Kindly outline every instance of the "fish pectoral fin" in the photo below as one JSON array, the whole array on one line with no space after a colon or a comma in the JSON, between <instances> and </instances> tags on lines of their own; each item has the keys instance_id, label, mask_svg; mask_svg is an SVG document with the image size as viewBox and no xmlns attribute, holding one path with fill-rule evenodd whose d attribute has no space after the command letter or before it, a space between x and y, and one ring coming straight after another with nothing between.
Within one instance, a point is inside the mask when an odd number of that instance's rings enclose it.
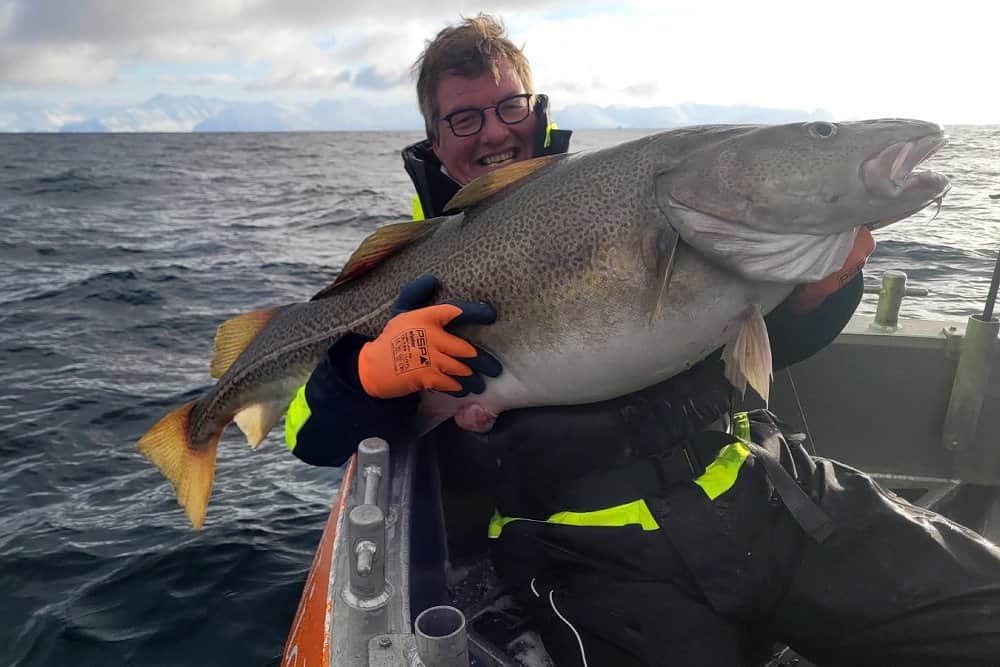
<instances>
[{"instance_id":1,"label":"fish pectoral fin","mask_svg":"<svg viewBox=\"0 0 1000 667\"><path fill-rule=\"evenodd\" d=\"M256 449L285 413L288 406L288 401L272 401L255 403L244 407L235 414L233 420L246 437L251 448Z\"/></svg>"},{"instance_id":2,"label":"fish pectoral fin","mask_svg":"<svg viewBox=\"0 0 1000 667\"><path fill-rule=\"evenodd\" d=\"M364 240L353 253L334 282L309 299L313 301L329 297L341 285L369 272L388 258L437 227L440 222L440 217L427 220L411 221L389 224L378 229Z\"/></svg>"},{"instance_id":3,"label":"fish pectoral fin","mask_svg":"<svg viewBox=\"0 0 1000 667\"><path fill-rule=\"evenodd\" d=\"M726 345L722 357L725 364L725 376L744 395L748 383L761 397L767 406L769 398L769 388L773 375L771 349L766 326L760 306L753 303L743 315L735 340Z\"/></svg>"},{"instance_id":4,"label":"fish pectoral fin","mask_svg":"<svg viewBox=\"0 0 1000 667\"><path fill-rule=\"evenodd\" d=\"M183 507L194 528L198 530L202 526L207 510L213 481L217 447L222 430L203 445L195 446L190 440L190 415L195 402L189 402L165 416L146 432L138 442L138 450L157 466L174 487L178 503Z\"/></svg>"},{"instance_id":5,"label":"fish pectoral fin","mask_svg":"<svg viewBox=\"0 0 1000 667\"><path fill-rule=\"evenodd\" d=\"M214 344L214 354L210 368L211 377L218 378L222 376L239 356L260 333L282 308L270 308L243 314L232 318L226 321L217 328Z\"/></svg>"},{"instance_id":6,"label":"fish pectoral fin","mask_svg":"<svg viewBox=\"0 0 1000 667\"><path fill-rule=\"evenodd\" d=\"M651 293L650 303L646 307L649 317L650 324L660 317L664 311L667 296L675 262L675 258L680 237L677 231L669 225L660 225L648 231L643 241L642 255L644 263L654 272L654 288Z\"/></svg>"},{"instance_id":7,"label":"fish pectoral fin","mask_svg":"<svg viewBox=\"0 0 1000 667\"><path fill-rule=\"evenodd\" d=\"M515 183L549 165L566 157L566 153L529 159L517 162L479 177L463 187L452 197L443 210L448 213L468 208L488 198Z\"/></svg>"}]
</instances>

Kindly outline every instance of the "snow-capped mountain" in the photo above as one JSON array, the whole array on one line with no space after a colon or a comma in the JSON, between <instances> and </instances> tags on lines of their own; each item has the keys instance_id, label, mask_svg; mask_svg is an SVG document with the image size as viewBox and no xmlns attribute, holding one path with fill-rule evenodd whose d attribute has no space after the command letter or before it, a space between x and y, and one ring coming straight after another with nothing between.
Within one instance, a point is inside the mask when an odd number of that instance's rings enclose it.
<instances>
[{"instance_id":1,"label":"snow-capped mountain","mask_svg":"<svg viewBox=\"0 0 1000 667\"><path fill-rule=\"evenodd\" d=\"M159 94L140 104L112 107L76 106L64 104L45 106L0 102L0 132L215 132L373 130L420 130L424 126L415 105L379 106L353 99L332 99L294 105L265 102L235 102L198 96L175 96ZM703 123L775 123L809 120L831 120L831 114L823 110L809 111L761 108L743 105L727 106L685 104L671 107L600 107L592 105L571 105L553 110L560 125L569 128L658 128Z\"/></svg>"}]
</instances>

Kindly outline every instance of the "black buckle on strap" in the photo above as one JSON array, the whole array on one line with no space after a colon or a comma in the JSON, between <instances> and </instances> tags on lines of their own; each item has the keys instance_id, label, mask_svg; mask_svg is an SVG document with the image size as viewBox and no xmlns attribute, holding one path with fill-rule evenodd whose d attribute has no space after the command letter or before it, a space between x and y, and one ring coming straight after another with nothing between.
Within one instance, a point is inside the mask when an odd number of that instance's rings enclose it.
<instances>
[{"instance_id":1,"label":"black buckle on strap","mask_svg":"<svg viewBox=\"0 0 1000 667\"><path fill-rule=\"evenodd\" d=\"M705 473L707 466L711 464L723 448L736 441L732 435L719 431L702 431L690 438L677 443L667 452L659 456L653 457L653 464L661 483L664 487L697 479Z\"/></svg>"},{"instance_id":2,"label":"black buckle on strap","mask_svg":"<svg viewBox=\"0 0 1000 667\"><path fill-rule=\"evenodd\" d=\"M705 471L705 464L696 448L689 439L676 444L667 453L652 457L654 468L658 476L662 489L680 483L689 482L701 476Z\"/></svg>"}]
</instances>

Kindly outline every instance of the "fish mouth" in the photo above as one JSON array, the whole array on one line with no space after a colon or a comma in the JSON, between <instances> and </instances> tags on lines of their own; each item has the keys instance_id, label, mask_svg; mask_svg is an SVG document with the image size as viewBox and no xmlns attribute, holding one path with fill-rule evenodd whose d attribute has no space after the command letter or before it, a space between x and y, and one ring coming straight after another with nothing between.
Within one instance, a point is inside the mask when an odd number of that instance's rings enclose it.
<instances>
[{"instance_id":1,"label":"fish mouth","mask_svg":"<svg viewBox=\"0 0 1000 667\"><path fill-rule=\"evenodd\" d=\"M861 173L865 187L871 193L903 207L865 225L872 230L881 228L910 216L933 203L940 205L951 186L947 177L932 171L914 171L916 167L931 157L947 143L947 139L942 132L938 131L918 138L896 142L882 149L862 164Z\"/></svg>"}]
</instances>

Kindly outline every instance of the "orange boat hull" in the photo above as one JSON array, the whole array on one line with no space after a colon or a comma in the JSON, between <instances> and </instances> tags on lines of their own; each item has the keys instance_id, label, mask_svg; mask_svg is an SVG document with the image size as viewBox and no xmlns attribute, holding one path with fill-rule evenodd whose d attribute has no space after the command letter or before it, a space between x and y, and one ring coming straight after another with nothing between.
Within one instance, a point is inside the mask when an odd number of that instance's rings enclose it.
<instances>
[{"instance_id":1,"label":"orange boat hull","mask_svg":"<svg viewBox=\"0 0 1000 667\"><path fill-rule=\"evenodd\" d=\"M342 524L355 469L355 457L352 457L345 470L338 494L334 502L311 566L291 630L286 642L281 663L283 667L329 667L330 659L331 621L333 609L331 572L338 544L337 536Z\"/></svg>"}]
</instances>

